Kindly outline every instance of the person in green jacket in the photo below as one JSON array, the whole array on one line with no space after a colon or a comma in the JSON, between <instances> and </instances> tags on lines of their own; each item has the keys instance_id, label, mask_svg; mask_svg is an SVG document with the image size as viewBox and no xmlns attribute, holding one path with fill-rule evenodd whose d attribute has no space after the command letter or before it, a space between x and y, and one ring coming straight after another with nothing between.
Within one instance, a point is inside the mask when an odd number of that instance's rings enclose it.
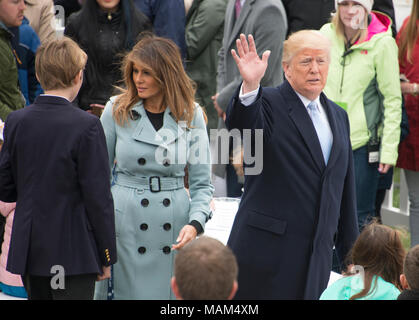
<instances>
[{"instance_id":1,"label":"person in green jacket","mask_svg":"<svg viewBox=\"0 0 419 320\"><path fill-rule=\"evenodd\" d=\"M197 86L196 97L196 101L205 109L208 119L207 129L216 129L218 125L218 114L214 108L211 97L216 91L216 76L218 61L218 52L222 44L224 25L224 18L228 0L194 0L186 18L186 26L185 33L187 48L186 70L188 74L195 82Z\"/></svg>"},{"instance_id":2,"label":"person in green jacket","mask_svg":"<svg viewBox=\"0 0 419 320\"><path fill-rule=\"evenodd\" d=\"M8 27L17 27L21 25L24 16L23 12L26 7L23 0L0 0L0 119L5 121L8 114L17 109L23 108L25 104L25 100L18 86L18 71L16 61L19 62L18 56L15 58L14 52L12 49L10 41L12 35L8 29Z\"/></svg>"},{"instance_id":3,"label":"person in green jacket","mask_svg":"<svg viewBox=\"0 0 419 320\"><path fill-rule=\"evenodd\" d=\"M360 229L375 216L375 199L380 173L386 173L397 161L400 136L401 106L401 94L399 77L398 54L397 46L391 31L391 19L383 13L371 11L373 0L359 0L355 1L337 0L337 11L330 23L323 26L320 31L331 40L331 60L328 79L324 91L329 98L347 111L350 123L352 148L354 156L358 220Z\"/></svg>"},{"instance_id":4,"label":"person in green jacket","mask_svg":"<svg viewBox=\"0 0 419 320\"><path fill-rule=\"evenodd\" d=\"M350 260L353 264L355 269L358 273L345 276L329 285L321 295L319 300L396 300L402 289L402 285L400 277L403 271L403 263L405 255L405 250L403 246L397 230L381 224L374 222L365 227L353 246L350 255Z\"/></svg>"}]
</instances>

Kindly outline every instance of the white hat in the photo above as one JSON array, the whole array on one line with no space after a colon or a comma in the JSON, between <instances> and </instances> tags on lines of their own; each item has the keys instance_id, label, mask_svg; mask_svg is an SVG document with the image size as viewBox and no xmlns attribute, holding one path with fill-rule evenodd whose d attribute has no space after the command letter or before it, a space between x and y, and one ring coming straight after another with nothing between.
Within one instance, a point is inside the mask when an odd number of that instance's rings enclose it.
<instances>
[{"instance_id":1,"label":"white hat","mask_svg":"<svg viewBox=\"0 0 419 320\"><path fill-rule=\"evenodd\" d=\"M371 0L352 0L357 3L358 3L364 7L368 13L370 13L372 9L373 3L375 1ZM346 0L337 0L336 3L336 5L345 1L348 1Z\"/></svg>"}]
</instances>

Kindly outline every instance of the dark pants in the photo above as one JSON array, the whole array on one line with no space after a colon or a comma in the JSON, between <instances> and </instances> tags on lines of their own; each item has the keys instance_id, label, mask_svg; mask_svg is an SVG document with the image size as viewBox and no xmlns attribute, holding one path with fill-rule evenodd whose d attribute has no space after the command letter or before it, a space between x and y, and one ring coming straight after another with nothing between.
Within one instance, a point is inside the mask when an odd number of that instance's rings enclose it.
<instances>
[{"instance_id":1,"label":"dark pants","mask_svg":"<svg viewBox=\"0 0 419 320\"><path fill-rule=\"evenodd\" d=\"M53 289L51 286L51 277L28 275L22 276L22 280L25 288L28 294L28 300L93 300L94 295L95 283L97 275L95 274L85 274L81 275L65 276L64 281L64 289Z\"/></svg>"},{"instance_id":2,"label":"dark pants","mask_svg":"<svg viewBox=\"0 0 419 320\"><path fill-rule=\"evenodd\" d=\"M359 230L361 232L364 226L370 222L375 215L375 209L376 197L379 179L378 163L372 164L368 164L368 156L367 147L365 146L353 151L353 155L355 171L356 194L357 202L357 209Z\"/></svg>"}]
</instances>

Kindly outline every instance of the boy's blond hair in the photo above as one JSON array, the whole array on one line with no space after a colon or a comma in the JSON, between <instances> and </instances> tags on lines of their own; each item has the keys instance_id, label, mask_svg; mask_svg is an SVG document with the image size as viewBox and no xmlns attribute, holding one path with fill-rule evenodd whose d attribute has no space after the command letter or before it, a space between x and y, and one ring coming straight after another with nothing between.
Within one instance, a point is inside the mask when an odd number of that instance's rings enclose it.
<instances>
[{"instance_id":1,"label":"boy's blond hair","mask_svg":"<svg viewBox=\"0 0 419 320\"><path fill-rule=\"evenodd\" d=\"M35 62L36 75L42 87L45 91L59 89L63 89L73 86L72 82L80 71L85 67L87 60L87 55L78 45L75 41L67 37L62 37L64 38L49 41L41 45L37 51Z\"/></svg>"}]
</instances>

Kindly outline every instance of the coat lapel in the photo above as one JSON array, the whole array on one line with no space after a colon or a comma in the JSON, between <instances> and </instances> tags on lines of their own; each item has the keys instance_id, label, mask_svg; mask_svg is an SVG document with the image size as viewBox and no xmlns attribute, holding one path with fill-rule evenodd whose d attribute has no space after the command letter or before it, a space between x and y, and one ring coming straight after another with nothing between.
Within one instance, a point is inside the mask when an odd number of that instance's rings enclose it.
<instances>
[{"instance_id":1,"label":"coat lapel","mask_svg":"<svg viewBox=\"0 0 419 320\"><path fill-rule=\"evenodd\" d=\"M234 25L235 19L234 14L235 16L234 9L234 0L230 0L227 6L226 11L225 17L224 36L223 42L225 48L228 48L228 42L231 36Z\"/></svg>"},{"instance_id":2,"label":"coat lapel","mask_svg":"<svg viewBox=\"0 0 419 320\"><path fill-rule=\"evenodd\" d=\"M184 132L184 130L177 123L173 118L170 111L170 108L166 108L163 118L163 126L160 130L156 132L145 111L142 101L139 102L131 109L139 114L138 123L134 130L132 136L135 140L162 147L167 146L179 138Z\"/></svg>"},{"instance_id":3,"label":"coat lapel","mask_svg":"<svg viewBox=\"0 0 419 320\"><path fill-rule=\"evenodd\" d=\"M306 145L309 150L314 162L320 171L323 172L325 168L325 164L319 140L318 139L317 134L311 119L304 105L291 86L286 80L284 86L286 101L289 107L289 115L303 139Z\"/></svg>"},{"instance_id":4,"label":"coat lapel","mask_svg":"<svg viewBox=\"0 0 419 320\"><path fill-rule=\"evenodd\" d=\"M337 159L343 146L339 139L340 135L338 131L338 128L336 116L336 112L332 106L331 106L330 102L322 92L320 100L327 113L329 124L331 128L333 137L333 142L329 159L327 166L328 169L333 166Z\"/></svg>"},{"instance_id":5,"label":"coat lapel","mask_svg":"<svg viewBox=\"0 0 419 320\"><path fill-rule=\"evenodd\" d=\"M242 8L240 13L239 18L236 22L235 19L235 9L234 11L235 6L234 5L235 1L231 1L232 5L230 9L231 12L229 12L231 18L230 19L231 26L232 30L228 39L227 47L230 47L234 41L238 38L243 25L247 19L247 18L251 11L253 3L256 1L254 0L247 0L244 4Z\"/></svg>"}]
</instances>

